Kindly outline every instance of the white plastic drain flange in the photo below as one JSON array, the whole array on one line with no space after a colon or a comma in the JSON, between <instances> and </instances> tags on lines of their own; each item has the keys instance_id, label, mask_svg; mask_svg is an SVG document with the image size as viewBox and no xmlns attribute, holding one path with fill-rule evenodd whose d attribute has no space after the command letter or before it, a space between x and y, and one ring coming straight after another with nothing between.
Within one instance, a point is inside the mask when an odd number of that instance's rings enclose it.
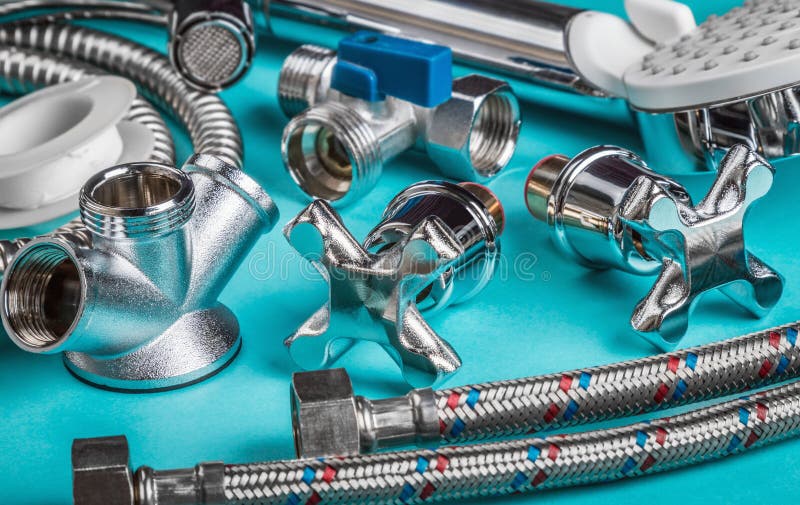
<instances>
[{"instance_id":1,"label":"white plastic drain flange","mask_svg":"<svg viewBox=\"0 0 800 505\"><path fill-rule=\"evenodd\" d=\"M152 133L143 125L122 120L136 96L135 86L129 80L113 76L99 76L45 88L25 96L0 109L0 214L0 229L8 229L41 223L69 213L77 209L77 195L85 180L98 171L126 160L142 161L152 149L154 141Z\"/></svg>"}]
</instances>

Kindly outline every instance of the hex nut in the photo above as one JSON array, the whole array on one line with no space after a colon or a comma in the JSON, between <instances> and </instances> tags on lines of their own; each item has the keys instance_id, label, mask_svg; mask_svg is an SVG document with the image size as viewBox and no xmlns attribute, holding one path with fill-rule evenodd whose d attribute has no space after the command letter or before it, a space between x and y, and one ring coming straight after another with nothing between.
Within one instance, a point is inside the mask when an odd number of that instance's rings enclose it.
<instances>
[{"instance_id":1,"label":"hex nut","mask_svg":"<svg viewBox=\"0 0 800 505\"><path fill-rule=\"evenodd\" d=\"M129 450L127 440L124 436L82 439L76 439L72 446L73 488L73 495L74 505L135 505L133 478L129 463Z\"/></svg>"},{"instance_id":2,"label":"hex nut","mask_svg":"<svg viewBox=\"0 0 800 505\"><path fill-rule=\"evenodd\" d=\"M509 85L504 81L474 74L454 80L452 97L433 110L426 129L426 146L428 154L445 175L460 180L481 181L494 175L506 166L515 152L520 125L519 104Z\"/></svg>"},{"instance_id":3,"label":"hex nut","mask_svg":"<svg viewBox=\"0 0 800 505\"><path fill-rule=\"evenodd\" d=\"M357 406L349 377L343 368L305 372L298 372L293 375L291 388L292 404L292 415L296 450L299 457L341 456L359 454L360 441Z\"/></svg>"}]
</instances>

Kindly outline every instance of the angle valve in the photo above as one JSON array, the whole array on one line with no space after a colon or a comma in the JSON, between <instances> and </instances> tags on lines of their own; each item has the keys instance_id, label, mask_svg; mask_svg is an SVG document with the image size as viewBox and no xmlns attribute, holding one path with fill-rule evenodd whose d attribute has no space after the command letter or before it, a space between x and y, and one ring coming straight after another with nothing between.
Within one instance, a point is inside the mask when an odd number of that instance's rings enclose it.
<instances>
[{"instance_id":1,"label":"angle valve","mask_svg":"<svg viewBox=\"0 0 800 505\"><path fill-rule=\"evenodd\" d=\"M431 181L414 184L400 193L388 204L381 221L360 245L328 203L317 199L285 226L284 233L288 241L317 268L329 284L329 300L321 307L284 342L295 362L306 370L328 368L358 340L372 341L381 345L400 367L407 382L416 386L438 382L457 370L462 362L453 348L430 327L423 316L474 297L492 277L499 257L499 238L504 224L504 213L497 198L485 187L472 183L457 184Z\"/></svg>"},{"instance_id":2,"label":"angle valve","mask_svg":"<svg viewBox=\"0 0 800 505\"><path fill-rule=\"evenodd\" d=\"M525 190L526 203L533 216L548 223L555 245L568 256L587 266L605 268L612 267L640 275L659 275L650 291L637 305L631 317L631 327L664 351L673 348L685 334L691 309L700 295L716 288L758 318L764 315L779 301L783 288L783 278L748 250L744 240L743 223L751 204L768 192L773 180L773 168L766 160L745 146L736 144L723 158L715 181L703 200L695 206L684 187L675 181L654 172L635 154L619 147L601 146L586 150L571 159L558 155L542 159L529 175Z\"/></svg>"},{"instance_id":3,"label":"angle valve","mask_svg":"<svg viewBox=\"0 0 800 505\"><path fill-rule=\"evenodd\" d=\"M278 93L281 107L286 115L293 118L284 129L282 147L284 164L297 185L309 196L343 206L359 198L374 187L386 162L411 148L425 151L446 176L457 180L482 182L495 175L507 165L515 151L519 132L520 116L517 100L507 83L479 75L452 79L452 56L449 48L367 32L360 32L341 41L337 53L317 46L302 46L287 58L281 70Z\"/></svg>"}]
</instances>

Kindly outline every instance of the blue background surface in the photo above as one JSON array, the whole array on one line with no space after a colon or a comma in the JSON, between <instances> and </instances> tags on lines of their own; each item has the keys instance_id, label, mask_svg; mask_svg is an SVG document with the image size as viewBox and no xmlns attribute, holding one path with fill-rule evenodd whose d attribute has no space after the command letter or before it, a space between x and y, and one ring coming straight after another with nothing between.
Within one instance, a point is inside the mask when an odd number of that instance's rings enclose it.
<instances>
[{"instance_id":1,"label":"blue background surface","mask_svg":"<svg viewBox=\"0 0 800 505\"><path fill-rule=\"evenodd\" d=\"M240 318L244 342L242 352L232 365L214 378L185 389L157 394L119 394L95 389L74 379L62 366L60 356L40 356L19 351L7 338L0 339L0 504L71 504L70 445L74 437L127 434L134 465L148 464L157 468L187 467L204 460L245 462L293 457L287 384L294 368L280 342L323 303L326 287L292 251L277 228L261 240L221 298ZM448 383L454 385L560 371L645 356L656 351L628 329L628 315L654 279L634 277L617 271L589 271L560 257L549 242L545 226L529 217L522 198L523 181L531 165L544 155L559 152L571 155L596 144L609 143L642 150L636 129L566 114L558 108L527 104L523 107L524 126L518 153L507 170L489 185L504 202L508 220L502 248L508 267L474 300L436 315L429 323L459 351L465 366ZM671 504L678 502L770 503L795 500L800 474L800 441L793 440L729 459L669 473L616 483L493 500L497 504L541 503L576 504L585 502ZM752 251L787 276L786 291L778 307L761 321L746 316L719 294L709 294L698 307L683 346L700 344L795 320L799 298L800 269L794 241L800 233L800 222L795 215L800 163L781 164L772 191L749 216L748 238ZM262 39L256 64L244 82L223 94L245 132L246 170L266 187L281 209L280 227L306 204L281 166L279 140L284 121L274 97L279 65L294 45ZM421 155L409 154L387 166L379 187L358 204L342 211L344 219L359 239L376 223L383 208L394 194L415 181L438 177L435 167ZM378 349L364 343L341 362L351 373L357 393L377 397L401 394L407 391L394 364ZM164 45L163 32L120 24L111 27L160 49ZM704 2L692 1L698 20L714 11L723 12L736 2ZM682 178L698 196L712 182L709 175ZM571 4L622 13L622 2L581 2ZM190 149L186 136L178 135L180 158L187 157ZM515 262L524 261L526 279L513 275ZM558 106L580 105L577 99L558 97ZM3 237L27 234L32 230L18 230Z\"/></svg>"}]
</instances>

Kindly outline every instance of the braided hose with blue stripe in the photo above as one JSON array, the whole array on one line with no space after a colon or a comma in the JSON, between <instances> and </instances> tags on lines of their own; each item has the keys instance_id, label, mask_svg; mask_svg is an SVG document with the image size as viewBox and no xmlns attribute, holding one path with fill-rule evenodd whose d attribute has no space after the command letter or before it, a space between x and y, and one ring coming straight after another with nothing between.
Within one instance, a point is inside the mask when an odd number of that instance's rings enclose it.
<instances>
[{"instance_id":1,"label":"braided hose with blue stripe","mask_svg":"<svg viewBox=\"0 0 800 505\"><path fill-rule=\"evenodd\" d=\"M727 456L797 435L800 430L800 383L792 383L751 396L676 416L613 429L487 444L342 457L294 460L241 465L203 464L191 469L159 472L143 466L137 473L137 505L173 505L186 503L244 505L309 505L355 503L384 504L410 504L502 495L601 482L654 473Z\"/></svg>"},{"instance_id":2,"label":"braided hose with blue stripe","mask_svg":"<svg viewBox=\"0 0 800 505\"><path fill-rule=\"evenodd\" d=\"M702 346L620 363L560 373L439 390L435 392L441 438L446 441L462 441L537 432L546 429L623 417L732 394L800 376L800 348L798 344L798 322Z\"/></svg>"}]
</instances>

